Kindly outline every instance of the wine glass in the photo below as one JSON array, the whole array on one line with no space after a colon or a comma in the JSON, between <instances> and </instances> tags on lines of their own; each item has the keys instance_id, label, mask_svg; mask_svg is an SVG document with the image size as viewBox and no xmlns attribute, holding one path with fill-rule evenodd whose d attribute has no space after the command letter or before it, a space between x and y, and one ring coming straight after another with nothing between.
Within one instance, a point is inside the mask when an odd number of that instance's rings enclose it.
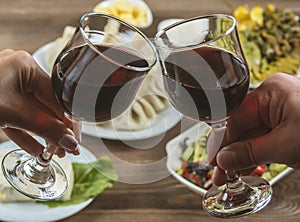
<instances>
[{"instance_id":1,"label":"wine glass","mask_svg":"<svg viewBox=\"0 0 300 222\"><path fill-rule=\"evenodd\" d=\"M118 116L130 106L141 83L148 71L153 67L157 60L157 56L156 49L148 38L135 27L115 17L106 14L98 13L87 13L81 17L78 27L67 44L57 57L52 70L52 85L58 101L65 109L66 116L74 121L103 122ZM6 178L13 187L20 192L29 197L40 200L49 200L56 199L62 196L68 186L68 182L64 171L56 161L52 160L53 152L53 145L49 144L42 154L35 158L28 154L22 150L15 150L7 154L4 159L2 165L3 171Z\"/></svg>"},{"instance_id":2,"label":"wine glass","mask_svg":"<svg viewBox=\"0 0 300 222\"><path fill-rule=\"evenodd\" d=\"M210 15L197 17L180 21L163 29L156 34L154 42L159 54L159 59L162 67L164 84L167 93L174 107L184 115L205 122L210 125L213 132L219 136L219 144L220 146L226 127L226 120L242 101L247 93L249 85L249 72L245 58L241 48L236 27L236 20L232 16L221 14ZM208 190L202 201L203 208L211 215L223 218L235 217L245 215L259 210L266 206L270 200L272 195L272 189L268 182L259 177L246 177L240 178L238 172L232 171L226 171L227 182L224 186L218 187L215 186Z\"/></svg>"}]
</instances>

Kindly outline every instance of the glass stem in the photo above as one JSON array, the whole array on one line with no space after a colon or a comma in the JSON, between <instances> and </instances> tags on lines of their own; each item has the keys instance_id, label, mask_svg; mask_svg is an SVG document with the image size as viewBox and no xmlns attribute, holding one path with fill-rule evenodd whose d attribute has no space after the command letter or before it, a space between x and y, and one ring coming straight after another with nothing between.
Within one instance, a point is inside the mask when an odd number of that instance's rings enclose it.
<instances>
[{"instance_id":1,"label":"glass stem","mask_svg":"<svg viewBox=\"0 0 300 222\"><path fill-rule=\"evenodd\" d=\"M243 183L240 177L240 175L238 171L233 171L235 170L229 171L227 170L225 171L226 175L226 189L235 190L235 191L241 189L243 189Z\"/></svg>"},{"instance_id":2,"label":"glass stem","mask_svg":"<svg viewBox=\"0 0 300 222\"><path fill-rule=\"evenodd\" d=\"M50 144L47 145L47 146L39 156L37 156L37 162L43 166L45 166L45 167L49 165L52 158L55 152L58 147L54 145Z\"/></svg>"},{"instance_id":3,"label":"glass stem","mask_svg":"<svg viewBox=\"0 0 300 222\"><path fill-rule=\"evenodd\" d=\"M238 171L232 170L225 170L226 176L226 185L225 185L227 190L231 190L238 191L244 189L243 183L240 177L240 175ZM213 132L214 130L215 135L217 135L217 139L219 140L219 144L222 144L223 139L225 135L226 125L226 120L220 122L218 122L211 125L212 127Z\"/></svg>"},{"instance_id":4,"label":"glass stem","mask_svg":"<svg viewBox=\"0 0 300 222\"><path fill-rule=\"evenodd\" d=\"M47 184L47 182L51 182L51 183L55 181L55 177L53 169L51 169L50 164L52 158L54 153L57 148L58 147L51 144L48 144L47 146L40 155L34 158L32 158L22 163L21 172L27 179L33 183L38 184Z\"/></svg>"},{"instance_id":5,"label":"glass stem","mask_svg":"<svg viewBox=\"0 0 300 222\"><path fill-rule=\"evenodd\" d=\"M48 167L56 150L58 147L52 144L48 144L41 154L38 156L37 156L36 160L37 164L39 164L44 167ZM80 119L76 117L68 115L70 114L65 113L64 118L64 122L65 124L68 118L69 124L70 122L73 124L73 130L76 136L79 141L81 140L81 119ZM77 125L78 126L74 126L75 122Z\"/></svg>"}]
</instances>

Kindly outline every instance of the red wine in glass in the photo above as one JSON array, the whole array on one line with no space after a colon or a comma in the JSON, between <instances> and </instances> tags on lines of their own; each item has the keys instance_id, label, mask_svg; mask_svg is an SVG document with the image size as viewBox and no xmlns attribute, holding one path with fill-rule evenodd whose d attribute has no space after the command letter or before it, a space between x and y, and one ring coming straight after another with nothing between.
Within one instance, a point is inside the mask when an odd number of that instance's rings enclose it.
<instances>
[{"instance_id":1,"label":"red wine in glass","mask_svg":"<svg viewBox=\"0 0 300 222\"><path fill-rule=\"evenodd\" d=\"M126 66L139 67L147 67L148 63L142 56L135 52L121 47L111 46L97 45L97 50L103 54L100 55L86 45L84 45L70 50L63 55L60 60L57 60L52 73L52 83L58 99L64 106L67 112L72 115L80 118L86 121L95 122L101 122L109 120L119 115L128 108L134 98L140 84L147 71L138 71L131 69L125 68Z\"/></svg>"},{"instance_id":2,"label":"red wine in glass","mask_svg":"<svg viewBox=\"0 0 300 222\"><path fill-rule=\"evenodd\" d=\"M124 21L107 14L91 12L81 16L78 26L65 46L56 59L52 74L52 85L58 101L64 106L67 116L75 122L85 121L92 122L100 122L109 120L119 115L129 107L143 79L147 73L155 64L157 60L156 50L151 42L140 30ZM42 201L58 199L63 195L68 186L68 181L63 169L52 157L57 145L48 143L41 154L36 157L32 156L20 149L9 152L2 162L2 169L5 177L14 188L26 196Z\"/></svg>"},{"instance_id":3,"label":"red wine in glass","mask_svg":"<svg viewBox=\"0 0 300 222\"><path fill-rule=\"evenodd\" d=\"M197 48L175 51L177 52L171 52L164 62L166 70L164 77L164 84L170 98L176 109L186 116L208 122L211 120L211 103L214 103L215 119L223 119L234 111L242 101L248 90L249 82L249 77L246 65L237 57L231 53L220 48L208 46L202 46ZM224 95L226 108L226 112L223 112L224 107L222 107L221 99L218 95Z\"/></svg>"}]
</instances>

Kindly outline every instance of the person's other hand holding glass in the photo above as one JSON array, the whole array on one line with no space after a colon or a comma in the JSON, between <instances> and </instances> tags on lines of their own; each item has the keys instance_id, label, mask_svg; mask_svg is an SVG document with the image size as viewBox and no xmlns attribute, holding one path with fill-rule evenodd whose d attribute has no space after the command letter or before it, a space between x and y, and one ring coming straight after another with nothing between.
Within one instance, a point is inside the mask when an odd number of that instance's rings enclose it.
<instances>
[{"instance_id":1,"label":"person's other hand holding glass","mask_svg":"<svg viewBox=\"0 0 300 222\"><path fill-rule=\"evenodd\" d=\"M59 108L61 118L70 119L78 125L81 121L98 122L106 121L116 117L125 111L132 102L143 79L156 62L157 58L156 50L148 38L135 27L119 19L109 15L98 13L88 13L83 15L78 26L71 39L57 57L52 72L52 85L56 98L63 108ZM9 183L20 192L27 196L41 200L49 200L56 199L62 196L68 185L64 170L52 158L57 145L62 145L66 143L78 153L77 141L67 134L59 143L52 143L57 141L49 140L49 145L36 157L31 156L23 150L14 150L5 156L2 163L3 172ZM36 116L48 124L46 116ZM33 117L27 121L35 121ZM46 89L51 91L48 84ZM26 150L36 149L30 147ZM51 95L52 101L55 95ZM49 126L56 127L50 124Z\"/></svg>"},{"instance_id":2,"label":"person's other hand holding glass","mask_svg":"<svg viewBox=\"0 0 300 222\"><path fill-rule=\"evenodd\" d=\"M226 127L226 121L230 115L234 112L243 100L248 91L249 83L249 73L245 58L241 48L236 27L236 21L232 16L217 14L215 15L203 16L181 21L169 26L158 32L155 38L155 44L158 50L163 73L164 84L169 97L174 107L184 115L208 123L212 128L212 132L215 136L215 150L210 150L210 155L215 156L222 145ZM224 218L240 216L255 212L263 208L270 201L272 194L272 190L267 181L257 177L244 177L242 181L237 171L226 171L226 184L221 187L214 187L209 190L203 198L202 204L204 209L211 215Z\"/></svg>"}]
</instances>

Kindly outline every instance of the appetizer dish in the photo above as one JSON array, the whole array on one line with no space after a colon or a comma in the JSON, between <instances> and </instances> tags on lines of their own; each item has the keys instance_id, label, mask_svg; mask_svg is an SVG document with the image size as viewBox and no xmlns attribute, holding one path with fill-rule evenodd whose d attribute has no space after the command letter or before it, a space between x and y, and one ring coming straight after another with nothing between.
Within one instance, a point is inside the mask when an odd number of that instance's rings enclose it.
<instances>
[{"instance_id":1,"label":"appetizer dish","mask_svg":"<svg viewBox=\"0 0 300 222\"><path fill-rule=\"evenodd\" d=\"M195 192L202 195L213 186L212 179L213 172L214 170L212 166L208 165L207 160L206 144L208 133L210 132L210 128L207 124L200 122L181 134L169 141L166 146L167 154L167 168L172 175L179 181ZM252 174L256 176L259 176L267 180L272 185L292 171L292 169L283 164L275 164L265 164L257 167Z\"/></svg>"},{"instance_id":2,"label":"appetizer dish","mask_svg":"<svg viewBox=\"0 0 300 222\"><path fill-rule=\"evenodd\" d=\"M62 166L65 171L66 175L68 179L69 185L66 192L59 200L40 202L25 196L14 189L10 185L6 180L1 170L0 172L0 203L29 202L33 202L47 205L49 208L73 205L80 204L87 201L92 198L94 198L101 193L107 188L112 187L117 178L117 176L110 161L107 157L102 157L98 159L95 158L92 162L72 162L68 155L63 158L57 158L55 155L54 159ZM0 162L6 153L14 148L0 148ZM104 173L98 173L100 172L106 172Z\"/></svg>"},{"instance_id":3,"label":"appetizer dish","mask_svg":"<svg viewBox=\"0 0 300 222\"><path fill-rule=\"evenodd\" d=\"M299 17L291 9L282 9L272 4L268 4L265 8L257 6L250 8L246 5L237 7L234 11L233 14L238 23L238 30L242 45L250 71L250 77L251 87L256 86L272 74L279 72L283 72L294 75L299 74L300 60L300 22Z\"/></svg>"},{"instance_id":4,"label":"appetizer dish","mask_svg":"<svg viewBox=\"0 0 300 222\"><path fill-rule=\"evenodd\" d=\"M209 189L212 185L213 167L207 164L207 158L206 145L207 137L209 130L203 134L201 138L183 147L183 151L181 157L182 162L180 168L175 169L176 173L191 182L205 189ZM264 164L259 166L253 171L252 175L259 176L269 181L270 181L279 174L284 171L288 167L284 164L277 164L273 163L271 164Z\"/></svg>"},{"instance_id":5,"label":"appetizer dish","mask_svg":"<svg viewBox=\"0 0 300 222\"><path fill-rule=\"evenodd\" d=\"M101 194L104 190L112 187L117 179L117 175L108 157L104 156L97 158L87 149L80 145L81 155L76 156L68 153L64 158L57 158L55 155L54 158L65 170L68 179L69 185L68 189L60 199L53 201L45 201L47 202L36 201L23 195L11 187L4 177L1 169L0 171L0 221L20 221L35 222L58 221L71 216L77 213L89 205L93 201L95 197ZM16 144L11 141L7 141L0 144L0 162L1 162L5 154L10 151L17 148ZM45 144L41 138L36 137L40 143Z\"/></svg>"}]
</instances>

